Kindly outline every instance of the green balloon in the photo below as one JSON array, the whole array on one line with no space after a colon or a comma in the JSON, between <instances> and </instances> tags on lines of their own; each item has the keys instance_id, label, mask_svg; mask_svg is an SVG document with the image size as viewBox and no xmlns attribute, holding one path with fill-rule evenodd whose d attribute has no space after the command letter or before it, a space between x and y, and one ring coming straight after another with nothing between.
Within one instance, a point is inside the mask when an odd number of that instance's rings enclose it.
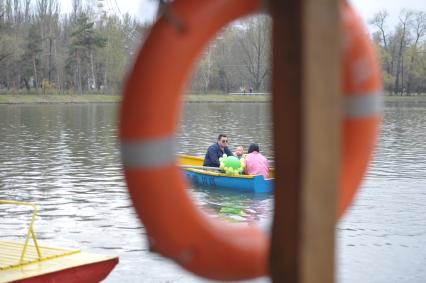
<instances>
[{"instance_id":1,"label":"green balloon","mask_svg":"<svg viewBox=\"0 0 426 283\"><path fill-rule=\"evenodd\" d=\"M240 215L242 213L242 209L240 208L226 207L222 207L219 212L225 214L233 214Z\"/></svg>"},{"instance_id":2,"label":"green balloon","mask_svg":"<svg viewBox=\"0 0 426 283\"><path fill-rule=\"evenodd\" d=\"M230 167L234 169L239 169L241 167L241 163L239 159L233 156L228 156L224 161L225 167Z\"/></svg>"}]
</instances>

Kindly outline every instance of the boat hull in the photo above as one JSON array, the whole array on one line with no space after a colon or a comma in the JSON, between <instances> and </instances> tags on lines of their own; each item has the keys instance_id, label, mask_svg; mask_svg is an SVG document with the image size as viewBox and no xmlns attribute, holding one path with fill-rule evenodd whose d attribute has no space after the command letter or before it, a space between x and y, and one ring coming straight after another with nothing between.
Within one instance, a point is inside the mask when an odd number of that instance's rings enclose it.
<instances>
[{"instance_id":1,"label":"boat hull","mask_svg":"<svg viewBox=\"0 0 426 283\"><path fill-rule=\"evenodd\" d=\"M114 256L102 255L55 247L39 245L39 250L42 258L40 258L34 245L28 245L25 256L21 262L20 257L25 243L2 240L0 242L0 283L7 282L33 283L56 282L67 282L84 283L99 282L105 279L119 261L118 257Z\"/></svg>"},{"instance_id":2,"label":"boat hull","mask_svg":"<svg viewBox=\"0 0 426 283\"><path fill-rule=\"evenodd\" d=\"M257 175L258 176L248 175L234 176L205 170L197 169L185 168L183 170L189 181L194 184L199 185L205 186L216 187L229 188L248 192L263 193L268 193L272 192L273 188L273 179L264 179L263 176Z\"/></svg>"},{"instance_id":3,"label":"boat hull","mask_svg":"<svg viewBox=\"0 0 426 283\"><path fill-rule=\"evenodd\" d=\"M95 283L100 282L105 279L115 266L118 262L118 258L116 257L107 260L66 269L53 272L37 276L14 281L14 283L35 283L58 282L81 283Z\"/></svg>"},{"instance_id":4,"label":"boat hull","mask_svg":"<svg viewBox=\"0 0 426 283\"><path fill-rule=\"evenodd\" d=\"M261 193L270 193L273 189L274 177L273 179L274 172L273 168L270 168L269 175L272 177L269 179L264 179L264 177L259 175L229 175L216 171L212 171L203 166L203 157L184 155L178 155L178 161L182 168L182 169L190 182L196 185L215 187L220 187L240 190L243 191Z\"/></svg>"}]
</instances>

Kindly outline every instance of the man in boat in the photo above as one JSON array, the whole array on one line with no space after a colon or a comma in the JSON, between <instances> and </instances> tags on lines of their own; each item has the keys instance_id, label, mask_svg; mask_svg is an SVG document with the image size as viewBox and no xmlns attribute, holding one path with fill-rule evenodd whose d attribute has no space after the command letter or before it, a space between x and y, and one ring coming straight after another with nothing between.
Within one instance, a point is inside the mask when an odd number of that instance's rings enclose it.
<instances>
[{"instance_id":1,"label":"man in boat","mask_svg":"<svg viewBox=\"0 0 426 283\"><path fill-rule=\"evenodd\" d=\"M260 150L258 144L253 143L249 145L248 153L245 157L245 174L252 175L262 175L265 179L269 178L269 168L268 161L260 152Z\"/></svg>"},{"instance_id":2,"label":"man in boat","mask_svg":"<svg viewBox=\"0 0 426 283\"><path fill-rule=\"evenodd\" d=\"M217 142L209 147L205 156L203 166L214 167L220 167L220 165L219 158L223 156L223 154L227 154L227 156L231 156L233 155L231 151L229 150L228 145L228 137L224 134L220 134L218 137Z\"/></svg>"}]
</instances>

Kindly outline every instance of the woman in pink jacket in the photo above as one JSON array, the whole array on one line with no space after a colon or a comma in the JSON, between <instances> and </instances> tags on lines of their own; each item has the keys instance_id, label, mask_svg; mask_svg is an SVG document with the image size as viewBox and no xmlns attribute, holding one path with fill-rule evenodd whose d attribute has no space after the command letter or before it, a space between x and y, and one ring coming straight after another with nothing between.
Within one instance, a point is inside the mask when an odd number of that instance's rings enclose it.
<instances>
[{"instance_id":1,"label":"woman in pink jacket","mask_svg":"<svg viewBox=\"0 0 426 283\"><path fill-rule=\"evenodd\" d=\"M259 146L254 143L249 145L248 153L245 158L245 174L252 175L263 175L264 179L269 178L269 171L268 160L260 153Z\"/></svg>"}]
</instances>

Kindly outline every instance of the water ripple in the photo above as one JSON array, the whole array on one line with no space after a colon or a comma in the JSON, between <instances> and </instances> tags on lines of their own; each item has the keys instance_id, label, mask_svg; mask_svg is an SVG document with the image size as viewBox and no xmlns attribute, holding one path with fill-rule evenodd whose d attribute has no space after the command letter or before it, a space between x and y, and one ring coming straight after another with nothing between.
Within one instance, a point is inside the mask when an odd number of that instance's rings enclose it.
<instances>
[{"instance_id":1,"label":"water ripple","mask_svg":"<svg viewBox=\"0 0 426 283\"><path fill-rule=\"evenodd\" d=\"M143 278L148 281L200 281L174 265L149 251L144 227L139 221L131 204L123 178L117 142L116 105L92 105L0 105L0 198L37 202L39 210L35 228L39 238L56 245L109 254L117 254L121 257L119 265L106 281L112 282L135 282ZM354 204L338 226L338 278L345 282L368 282L374 276L377 282L421 282L426 276L426 225L424 219L426 212L426 106L390 104L386 107L381 137L369 170ZM185 104L180 130L177 137L179 153L203 155L207 147L212 144L220 133L228 133L231 148L241 144L247 148L251 142L258 142L263 153L272 160L273 154L269 104L219 103L198 104ZM198 206L211 217L230 222L255 223L265 230L269 230L273 204L271 195L243 194L226 190L210 190L204 187L192 187L187 190ZM0 207L0 237L22 238L29 223L29 209Z\"/></svg>"}]
</instances>

